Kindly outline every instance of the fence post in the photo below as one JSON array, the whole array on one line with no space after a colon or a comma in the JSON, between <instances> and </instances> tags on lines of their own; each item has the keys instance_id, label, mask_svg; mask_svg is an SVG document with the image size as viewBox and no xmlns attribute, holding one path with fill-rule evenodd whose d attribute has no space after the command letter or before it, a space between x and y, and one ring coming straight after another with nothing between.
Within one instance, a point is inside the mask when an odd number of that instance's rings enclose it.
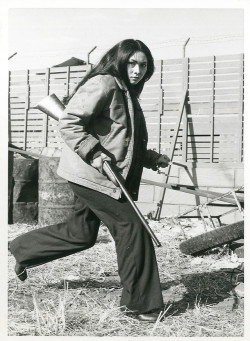
<instances>
[{"instance_id":1,"label":"fence post","mask_svg":"<svg viewBox=\"0 0 250 341\"><path fill-rule=\"evenodd\" d=\"M211 136L210 143L210 163L213 163L214 147L214 109L215 91L215 73L216 67L215 62L216 64L215 56L213 56L212 63L213 63L212 68L212 87L211 91L212 91L211 95L210 106L210 132Z\"/></svg>"},{"instance_id":2,"label":"fence post","mask_svg":"<svg viewBox=\"0 0 250 341\"><path fill-rule=\"evenodd\" d=\"M48 134L48 121L49 123L48 115L44 114L43 121L43 146L45 147L47 146ZM46 69L46 78L45 87L46 95L49 95L50 79L50 68Z\"/></svg>"},{"instance_id":3,"label":"fence post","mask_svg":"<svg viewBox=\"0 0 250 341\"><path fill-rule=\"evenodd\" d=\"M66 96L69 96L69 90L70 76L70 66L67 66L66 82Z\"/></svg>"},{"instance_id":4,"label":"fence post","mask_svg":"<svg viewBox=\"0 0 250 341\"><path fill-rule=\"evenodd\" d=\"M239 138L239 153L238 160L239 162L243 162L243 128L244 130L243 123L243 111L244 109L243 104L244 96L243 92L244 74L244 54L240 54L240 64L241 62L240 69L240 84L239 103L240 108L239 111L239 130L238 134Z\"/></svg>"},{"instance_id":5,"label":"fence post","mask_svg":"<svg viewBox=\"0 0 250 341\"><path fill-rule=\"evenodd\" d=\"M11 76L11 71L9 71L8 76L8 140L10 144L12 141L12 134L11 127L12 129L11 118L11 111L10 104L11 106L10 99L10 94L11 90L10 86Z\"/></svg>"},{"instance_id":6,"label":"fence post","mask_svg":"<svg viewBox=\"0 0 250 341\"><path fill-rule=\"evenodd\" d=\"M188 130L187 111L184 105L184 114L182 118L183 125L182 132L183 136L182 137L182 162L186 162L187 160L187 144ZM188 92L188 86L189 68L189 58L184 58L183 61L183 89L187 89Z\"/></svg>"},{"instance_id":7,"label":"fence post","mask_svg":"<svg viewBox=\"0 0 250 341\"><path fill-rule=\"evenodd\" d=\"M28 118L29 104L30 94L29 77L29 70L27 70L26 77L26 92L25 105L25 109L24 126L24 145L23 149L26 150L27 144L27 130Z\"/></svg>"},{"instance_id":8,"label":"fence post","mask_svg":"<svg viewBox=\"0 0 250 341\"><path fill-rule=\"evenodd\" d=\"M159 65L160 70L159 75L160 73L159 86L159 98L158 111L157 134L157 145L156 150L159 154L161 151L161 117L163 113L163 107L164 103L163 98L162 79L162 75L163 69L162 71L163 60L160 60L160 67Z\"/></svg>"}]
</instances>

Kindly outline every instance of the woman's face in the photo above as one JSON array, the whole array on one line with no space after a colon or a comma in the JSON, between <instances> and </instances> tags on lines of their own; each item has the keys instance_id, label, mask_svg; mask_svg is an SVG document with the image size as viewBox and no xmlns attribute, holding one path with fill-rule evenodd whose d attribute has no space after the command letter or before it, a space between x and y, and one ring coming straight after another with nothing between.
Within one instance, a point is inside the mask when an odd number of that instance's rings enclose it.
<instances>
[{"instance_id":1,"label":"woman's face","mask_svg":"<svg viewBox=\"0 0 250 341\"><path fill-rule=\"evenodd\" d=\"M136 52L129 58L127 66L128 77L130 82L130 84L135 85L143 78L147 70L147 58L145 54L143 52L139 51L137 52Z\"/></svg>"}]
</instances>

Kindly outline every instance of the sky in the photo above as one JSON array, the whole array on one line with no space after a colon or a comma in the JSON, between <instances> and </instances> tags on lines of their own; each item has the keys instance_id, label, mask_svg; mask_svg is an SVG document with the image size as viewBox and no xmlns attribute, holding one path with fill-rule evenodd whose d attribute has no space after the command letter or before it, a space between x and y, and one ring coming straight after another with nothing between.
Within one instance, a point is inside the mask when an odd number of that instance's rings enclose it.
<instances>
[{"instance_id":1,"label":"sky","mask_svg":"<svg viewBox=\"0 0 250 341\"><path fill-rule=\"evenodd\" d=\"M90 62L94 63L111 47L122 39L133 38L142 40L150 48L155 59L181 58L183 54L183 47L188 38L190 38L185 50L185 56L192 57L240 53L244 52L244 8L103 8L9 8L8 15L8 58L16 52L18 53L10 59L8 65L10 70L17 69L29 69L43 67L50 67L62 62L68 58L75 57L86 60L89 52L96 46L95 50L90 54Z\"/></svg>"}]
</instances>

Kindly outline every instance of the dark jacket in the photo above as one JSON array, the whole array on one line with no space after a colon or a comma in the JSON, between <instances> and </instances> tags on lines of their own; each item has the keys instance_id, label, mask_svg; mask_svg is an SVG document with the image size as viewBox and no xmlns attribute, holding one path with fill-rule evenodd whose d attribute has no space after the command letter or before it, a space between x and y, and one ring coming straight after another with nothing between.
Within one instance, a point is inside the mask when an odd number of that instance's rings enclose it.
<instances>
[{"instance_id":1,"label":"dark jacket","mask_svg":"<svg viewBox=\"0 0 250 341\"><path fill-rule=\"evenodd\" d=\"M104 193L116 199L121 198L121 190L114 185L107 177L94 168L89 163L89 157L95 149L102 148L110 157L125 180L129 172L133 157L135 129L134 120L134 108L136 102L136 110L141 110L140 106L137 100L133 104L129 93L124 84L116 78L110 75L99 75L90 79L82 86L78 90L69 102L60 119L59 123L59 127L62 137L65 142L62 152L57 174L67 180L78 184ZM147 133L143 141L143 145L145 150L144 165L145 167L154 169L156 161L159 156L155 151L147 150Z\"/></svg>"}]
</instances>

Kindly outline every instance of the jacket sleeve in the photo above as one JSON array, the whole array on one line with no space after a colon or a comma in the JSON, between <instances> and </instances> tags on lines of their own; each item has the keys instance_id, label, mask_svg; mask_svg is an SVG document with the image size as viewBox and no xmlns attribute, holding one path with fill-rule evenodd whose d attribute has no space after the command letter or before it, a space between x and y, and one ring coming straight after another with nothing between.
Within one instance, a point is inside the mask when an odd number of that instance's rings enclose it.
<instances>
[{"instance_id":1,"label":"jacket sleeve","mask_svg":"<svg viewBox=\"0 0 250 341\"><path fill-rule=\"evenodd\" d=\"M107 90L104 83L100 77L94 77L89 80L81 87L78 90L70 100L59 121L59 129L64 142L84 160L87 161L88 155L90 152L97 148L100 144L98 139L88 132L88 126L91 118L95 117L102 112L106 102L107 102Z\"/></svg>"},{"instance_id":2,"label":"jacket sleeve","mask_svg":"<svg viewBox=\"0 0 250 341\"><path fill-rule=\"evenodd\" d=\"M144 167L149 168L155 171L157 170L157 162L158 158L162 155L157 152L153 150L147 150L144 160Z\"/></svg>"}]
</instances>

